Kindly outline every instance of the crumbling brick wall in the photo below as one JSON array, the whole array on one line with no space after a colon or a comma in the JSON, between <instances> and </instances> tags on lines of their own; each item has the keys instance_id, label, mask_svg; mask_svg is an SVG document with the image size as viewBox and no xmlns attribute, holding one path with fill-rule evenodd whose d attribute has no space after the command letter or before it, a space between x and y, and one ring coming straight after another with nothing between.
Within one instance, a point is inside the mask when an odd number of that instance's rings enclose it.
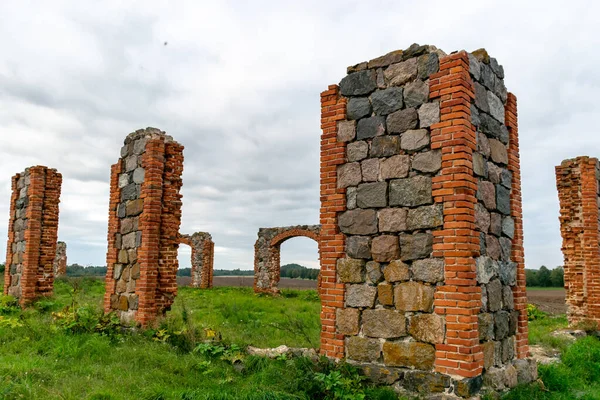
<instances>
[{"instance_id":1,"label":"crumbling brick wall","mask_svg":"<svg viewBox=\"0 0 600 400\"><path fill-rule=\"evenodd\" d=\"M600 214L598 208L600 204L599 196L600 192L600 166L597 158L583 157L578 157L573 159L565 160L556 169L556 177L560 206L560 223L563 242L562 247L564 258L564 283L566 291L567 317L571 325L590 320L600 324L600 226L599 222Z\"/></svg>"},{"instance_id":2,"label":"crumbling brick wall","mask_svg":"<svg viewBox=\"0 0 600 400\"><path fill-rule=\"evenodd\" d=\"M191 235L181 235L180 242L191 247L191 269L192 287L207 289L213 287L214 249L214 243L210 234L205 232L197 232Z\"/></svg>"},{"instance_id":3,"label":"crumbling brick wall","mask_svg":"<svg viewBox=\"0 0 600 400\"><path fill-rule=\"evenodd\" d=\"M121 158L111 169L106 288L104 303L105 311L116 311L124 323L137 323L145 326L169 309L177 292L176 274L178 266L177 255L181 214L181 194L183 163L183 146L158 129L148 128L128 134L121 152Z\"/></svg>"},{"instance_id":4,"label":"crumbling brick wall","mask_svg":"<svg viewBox=\"0 0 600 400\"><path fill-rule=\"evenodd\" d=\"M369 374L389 383L397 381L410 389L453 391L457 395L469 395L481 386L484 369L493 385L516 384L517 368L523 381L530 380L535 368L523 359L527 354L527 327L523 251L516 99L504 88L502 67L484 51L446 55L435 47L414 45L404 51L396 51L349 68L347 77L321 94L321 270L322 318L321 353L366 365Z\"/></svg>"},{"instance_id":5,"label":"crumbling brick wall","mask_svg":"<svg viewBox=\"0 0 600 400\"><path fill-rule=\"evenodd\" d=\"M254 279L254 291L257 293L264 293L279 294L278 284L280 279L280 247L283 242L293 237L305 236L319 242L319 238L321 227L318 225L299 225L297 226L267 228L260 228L258 234L258 238L255 244Z\"/></svg>"},{"instance_id":6,"label":"crumbling brick wall","mask_svg":"<svg viewBox=\"0 0 600 400\"><path fill-rule=\"evenodd\" d=\"M41 166L33 166L12 178L12 191L8 232L7 255L4 284L4 294L11 295L19 299L20 304L24 306L30 303L40 296L52 295L54 282L53 261L55 257L57 240L59 212L59 206L62 177L56 170Z\"/></svg>"},{"instance_id":7,"label":"crumbling brick wall","mask_svg":"<svg viewBox=\"0 0 600 400\"><path fill-rule=\"evenodd\" d=\"M57 277L61 276L66 275L67 259L67 246L65 242L59 241L58 240L56 248L56 254L54 259L53 266L54 276Z\"/></svg>"}]
</instances>

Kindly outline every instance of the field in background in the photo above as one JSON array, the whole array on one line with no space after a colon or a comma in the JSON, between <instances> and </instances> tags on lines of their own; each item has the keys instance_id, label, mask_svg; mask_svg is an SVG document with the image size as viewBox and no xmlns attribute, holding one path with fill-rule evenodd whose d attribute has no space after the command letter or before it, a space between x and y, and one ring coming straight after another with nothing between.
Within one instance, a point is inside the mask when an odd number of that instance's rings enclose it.
<instances>
[{"instance_id":1,"label":"field in background","mask_svg":"<svg viewBox=\"0 0 600 400\"><path fill-rule=\"evenodd\" d=\"M551 288L527 287L527 291L528 303L534 304L541 310L547 313L555 315L556 314L566 314L565 291L563 288Z\"/></svg>"},{"instance_id":2,"label":"field in background","mask_svg":"<svg viewBox=\"0 0 600 400\"><path fill-rule=\"evenodd\" d=\"M252 276L215 276L213 279L213 287L224 287L228 286L235 287L253 287L254 277ZM316 290L317 286L317 280L282 278L280 278L279 288L286 289L295 289L304 290L309 289ZM191 286L191 277L177 277L178 286Z\"/></svg>"}]
</instances>

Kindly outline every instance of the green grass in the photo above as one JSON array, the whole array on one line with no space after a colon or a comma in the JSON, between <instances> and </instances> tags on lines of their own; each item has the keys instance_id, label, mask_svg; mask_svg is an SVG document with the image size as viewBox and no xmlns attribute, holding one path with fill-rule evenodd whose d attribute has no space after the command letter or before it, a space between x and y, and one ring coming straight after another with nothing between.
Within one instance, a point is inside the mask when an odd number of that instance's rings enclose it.
<instances>
[{"instance_id":1,"label":"green grass","mask_svg":"<svg viewBox=\"0 0 600 400\"><path fill-rule=\"evenodd\" d=\"M315 291L284 290L280 298L254 295L251 288L216 288L208 291L182 287L172 310L154 329L132 332L118 330L110 320L100 319L104 285L102 280L86 278L57 279L54 297L41 300L33 307L23 311L11 304L6 297L0 297L0 399L314 399L397 399L392 389L372 387L366 384L355 369L343 363L336 365L324 359L316 362L303 358L273 360L245 355L244 346L271 347L286 344L291 347L318 346L320 303ZM589 337L573 342L550 336L551 332L568 326L565 316L550 317L539 312L529 326L530 344L561 350L561 362L539 368L540 382L520 387L502 396L506 399L600 399L600 339ZM221 340L205 344L206 332L214 332ZM76 306L65 313L65 306Z\"/></svg>"},{"instance_id":2,"label":"green grass","mask_svg":"<svg viewBox=\"0 0 600 400\"><path fill-rule=\"evenodd\" d=\"M184 310L189 319L202 328L209 328L220 332L222 336L232 343L262 347L276 347L283 344L293 347L319 347L320 324L320 301L315 290L283 290L280 298L254 294L252 288L243 288L225 287L201 290L185 287L180 289L172 310L167 315L167 324L172 325L181 325Z\"/></svg>"},{"instance_id":3,"label":"green grass","mask_svg":"<svg viewBox=\"0 0 600 400\"><path fill-rule=\"evenodd\" d=\"M539 366L539 375L542 383L538 382L527 386L518 387L502 398L504 399L529 400L546 399L550 400L559 399L600 399L600 340L594 337L586 337L567 347L561 356L561 363Z\"/></svg>"},{"instance_id":4,"label":"green grass","mask_svg":"<svg viewBox=\"0 0 600 400\"><path fill-rule=\"evenodd\" d=\"M552 332L561 329L567 328L568 322L565 315L561 315L557 316L549 316L529 322L529 343L532 345L540 345L548 349L557 349L561 351L564 351L568 345L572 342L567 339L556 337L551 335Z\"/></svg>"},{"instance_id":5,"label":"green grass","mask_svg":"<svg viewBox=\"0 0 600 400\"><path fill-rule=\"evenodd\" d=\"M521 385L502 397L507 400L543 400L571 399L600 400L600 341L597 337L589 336L575 341L563 338L552 336L551 333L559 329L567 328L568 322L564 315L556 316L549 316L537 309L535 320L529 321L529 339L530 345L540 345L549 350L560 350L560 362L538 366L539 378L537 382L529 385Z\"/></svg>"},{"instance_id":6,"label":"green grass","mask_svg":"<svg viewBox=\"0 0 600 400\"><path fill-rule=\"evenodd\" d=\"M564 290L564 287L548 287L528 286L527 285L526 290L537 291L558 290Z\"/></svg>"},{"instance_id":7,"label":"green grass","mask_svg":"<svg viewBox=\"0 0 600 400\"><path fill-rule=\"evenodd\" d=\"M205 291L187 288L181 290L172 310L158 328L136 333L112 331L104 335L97 333L96 324L100 315L104 289L102 280L84 279L56 280L54 297L39 301L33 308L23 311L13 307L3 297L0 303L0 399L285 399L340 398L346 394L348 399L395 399L396 395L388 388L378 388L367 385L355 369L344 364L336 365L324 359L316 363L306 358L282 358L275 360L246 356L242 347L249 344L261 347L281 345L300 346L318 343L319 329L319 302L314 291L285 291L280 298L256 296L247 288L220 288ZM204 328L210 328L222 335L223 341L197 346ZM72 311L64 312L64 307L75 303L79 323L71 325ZM53 313L63 318L55 321Z\"/></svg>"}]
</instances>

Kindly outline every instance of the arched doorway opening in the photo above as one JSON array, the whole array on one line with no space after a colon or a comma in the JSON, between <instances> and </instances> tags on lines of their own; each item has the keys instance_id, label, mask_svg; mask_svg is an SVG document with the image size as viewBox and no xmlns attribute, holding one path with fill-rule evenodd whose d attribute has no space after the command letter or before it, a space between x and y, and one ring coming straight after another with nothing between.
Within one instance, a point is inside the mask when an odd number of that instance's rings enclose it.
<instances>
[{"instance_id":1,"label":"arched doorway opening","mask_svg":"<svg viewBox=\"0 0 600 400\"><path fill-rule=\"evenodd\" d=\"M295 237L305 237L316 241L318 246L320 239L320 225L303 225L297 226L270 228L263 228L259 229L258 236L255 246L255 260L254 291L257 293L265 293L278 294L281 269L281 264L280 249L283 242Z\"/></svg>"}]
</instances>

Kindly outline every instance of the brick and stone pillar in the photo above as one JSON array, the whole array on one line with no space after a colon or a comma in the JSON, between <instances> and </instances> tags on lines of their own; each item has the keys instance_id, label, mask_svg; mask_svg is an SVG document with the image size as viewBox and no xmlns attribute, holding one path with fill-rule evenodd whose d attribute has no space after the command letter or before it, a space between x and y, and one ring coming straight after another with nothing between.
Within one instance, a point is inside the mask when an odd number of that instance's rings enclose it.
<instances>
[{"instance_id":1,"label":"brick and stone pillar","mask_svg":"<svg viewBox=\"0 0 600 400\"><path fill-rule=\"evenodd\" d=\"M67 246L65 242L59 241L57 243L55 259L54 258L53 266L54 276L57 277L66 275L67 259Z\"/></svg>"},{"instance_id":2,"label":"brick and stone pillar","mask_svg":"<svg viewBox=\"0 0 600 400\"><path fill-rule=\"evenodd\" d=\"M189 245L191 248L191 269L192 287L207 289L213 287L213 275L214 253L214 243L210 234L206 232L197 232L191 235L181 235L180 242Z\"/></svg>"},{"instance_id":3,"label":"brick and stone pillar","mask_svg":"<svg viewBox=\"0 0 600 400\"><path fill-rule=\"evenodd\" d=\"M335 357L346 356L350 361L364 365L369 375L386 382L401 381L410 391L449 391L462 396L472 395L483 384L482 373L488 374L490 386L516 385L517 370L522 381L531 380L536 368L522 358L527 354L527 338L516 101L503 84L504 69L482 49L471 54L463 51L447 55L434 47L414 45L404 51L397 51L348 68L348 76L322 94L321 189L321 220L322 294L331 289L323 299L322 326L322 353Z\"/></svg>"},{"instance_id":4,"label":"brick and stone pillar","mask_svg":"<svg viewBox=\"0 0 600 400\"><path fill-rule=\"evenodd\" d=\"M104 303L105 312L116 311L124 323L135 323L146 325L169 309L177 292L176 274L178 266L177 255L182 202L180 192L183 167L183 147L163 132L153 127L129 134L121 151L121 158L111 169L106 288Z\"/></svg>"},{"instance_id":5,"label":"brick and stone pillar","mask_svg":"<svg viewBox=\"0 0 600 400\"><path fill-rule=\"evenodd\" d=\"M600 186L598 181L600 177L600 166L597 158L583 157L578 157L573 159L565 160L556 169L556 176L560 207L560 223L563 242L562 249L564 257L564 283L566 291L567 315L570 324L574 325L583 322L593 321L600 326L600 257L599 224Z\"/></svg>"},{"instance_id":6,"label":"brick and stone pillar","mask_svg":"<svg viewBox=\"0 0 600 400\"><path fill-rule=\"evenodd\" d=\"M21 305L27 305L39 297L52 295L54 280L53 262L56 253L59 213L59 206L62 177L56 170L41 166L33 166L12 178L12 191L8 232L7 255L4 284L4 294L18 298Z\"/></svg>"}]
</instances>

